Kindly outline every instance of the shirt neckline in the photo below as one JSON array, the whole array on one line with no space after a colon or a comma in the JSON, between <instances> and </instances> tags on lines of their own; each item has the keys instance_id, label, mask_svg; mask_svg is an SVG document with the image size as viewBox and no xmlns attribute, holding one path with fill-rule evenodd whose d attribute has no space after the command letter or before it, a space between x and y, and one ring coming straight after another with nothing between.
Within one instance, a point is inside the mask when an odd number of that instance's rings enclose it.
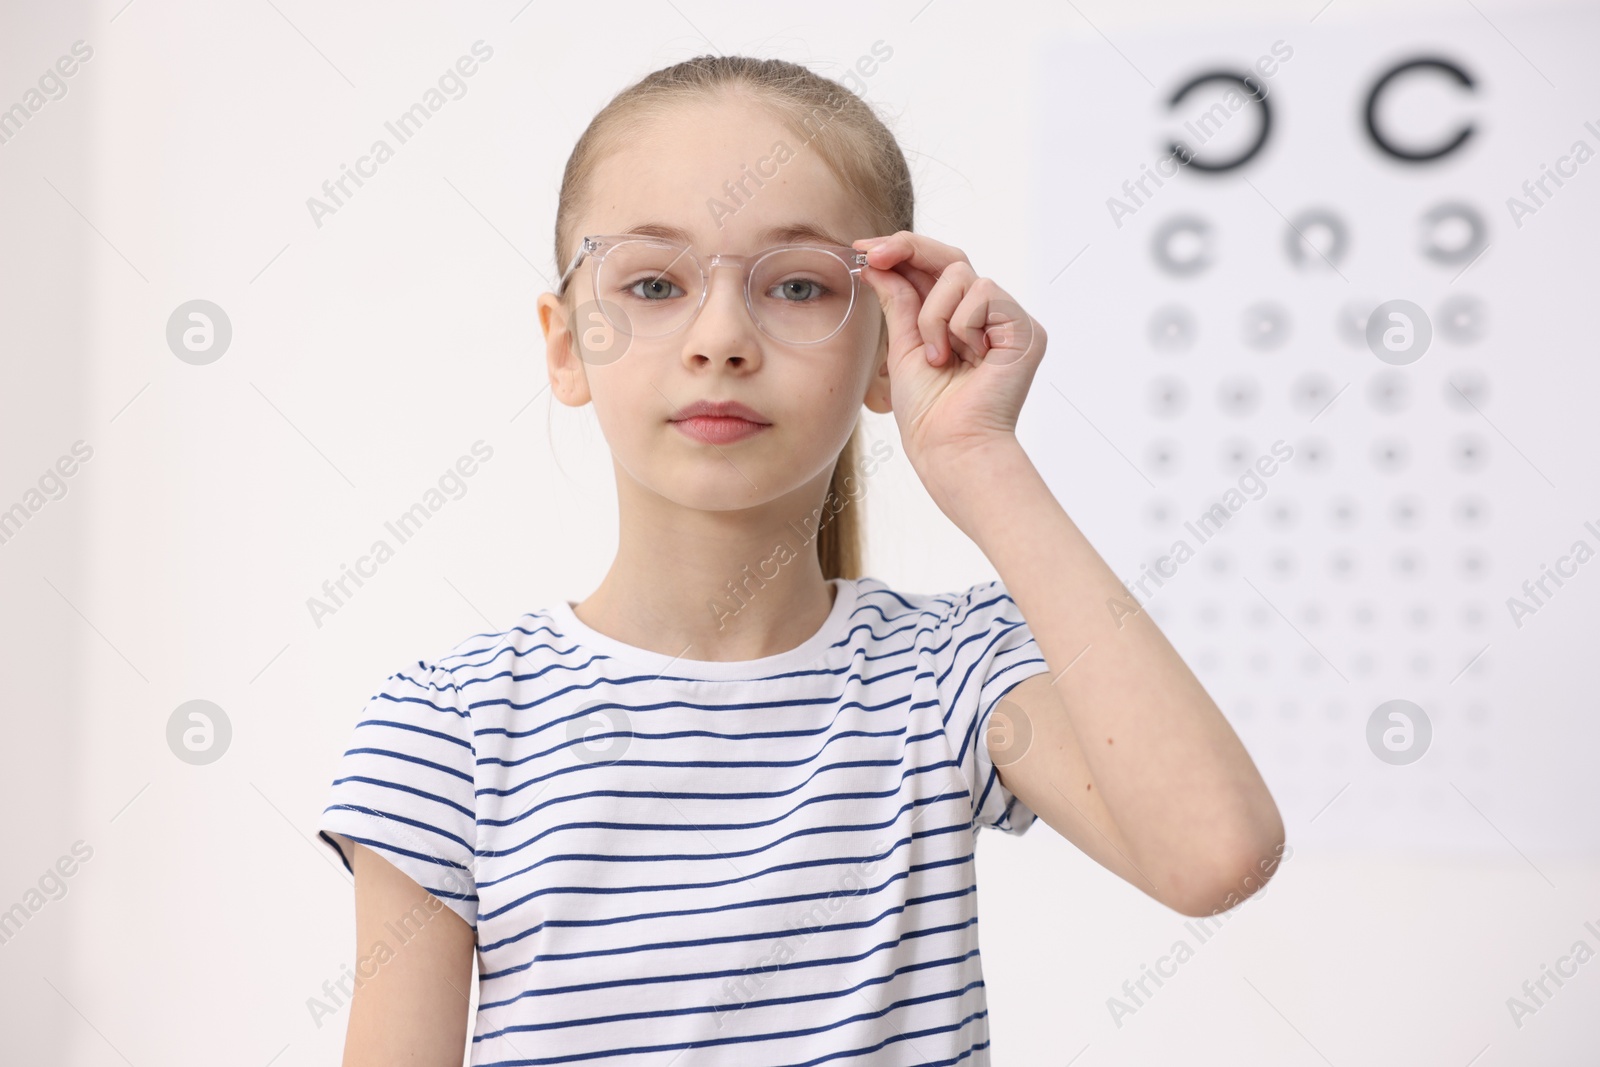
<instances>
[{"instance_id":1,"label":"shirt neckline","mask_svg":"<svg viewBox=\"0 0 1600 1067\"><path fill-rule=\"evenodd\" d=\"M830 647L843 640L860 596L857 579L833 578L826 581L836 589L831 610L819 629L802 643L792 649L756 659L719 661L677 657L634 646L594 630L576 616L573 603L561 597L546 611L565 637L630 667L655 674L706 680L748 679L768 676L816 663Z\"/></svg>"}]
</instances>

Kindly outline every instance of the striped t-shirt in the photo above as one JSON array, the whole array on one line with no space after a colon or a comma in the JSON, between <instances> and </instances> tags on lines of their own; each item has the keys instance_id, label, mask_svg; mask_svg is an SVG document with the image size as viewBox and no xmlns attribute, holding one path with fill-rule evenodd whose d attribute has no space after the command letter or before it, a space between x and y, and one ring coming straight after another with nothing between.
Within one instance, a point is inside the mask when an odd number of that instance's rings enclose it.
<instances>
[{"instance_id":1,"label":"striped t-shirt","mask_svg":"<svg viewBox=\"0 0 1600 1067\"><path fill-rule=\"evenodd\" d=\"M565 601L396 672L366 705L337 771L318 834L340 833L377 851L475 928L480 982L472 1065L597 1063L680 1067L837 1064L882 1067L989 1063L989 1027L979 952L974 844L979 825L1020 835L1036 816L1000 783L984 741L988 714L1011 686L1049 668L1001 581L942 596L904 593L868 577L832 580L835 602L822 628L795 649L750 661L697 661L636 648L588 628Z\"/></svg>"}]
</instances>

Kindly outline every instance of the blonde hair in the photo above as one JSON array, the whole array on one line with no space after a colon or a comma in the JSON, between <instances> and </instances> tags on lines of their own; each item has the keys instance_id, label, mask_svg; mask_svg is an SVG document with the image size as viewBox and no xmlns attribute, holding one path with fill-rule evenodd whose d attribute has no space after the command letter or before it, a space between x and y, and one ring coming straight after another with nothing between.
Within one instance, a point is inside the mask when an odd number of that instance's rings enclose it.
<instances>
[{"instance_id":1,"label":"blonde hair","mask_svg":"<svg viewBox=\"0 0 1600 1067\"><path fill-rule=\"evenodd\" d=\"M594 117L575 144L564 169L555 224L555 260L560 270L574 256L580 235L571 231L596 165L610 147L646 129L674 107L742 93L767 108L857 196L878 235L913 229L914 199L909 167L895 138L871 108L844 85L789 61L738 56L701 55L653 72L616 94ZM862 577L863 555L861 516L844 484L856 467L861 447L859 418L831 473L828 496L846 502L831 519L826 499L821 513L824 520L816 540L823 578ZM562 294L570 312L573 289Z\"/></svg>"}]
</instances>

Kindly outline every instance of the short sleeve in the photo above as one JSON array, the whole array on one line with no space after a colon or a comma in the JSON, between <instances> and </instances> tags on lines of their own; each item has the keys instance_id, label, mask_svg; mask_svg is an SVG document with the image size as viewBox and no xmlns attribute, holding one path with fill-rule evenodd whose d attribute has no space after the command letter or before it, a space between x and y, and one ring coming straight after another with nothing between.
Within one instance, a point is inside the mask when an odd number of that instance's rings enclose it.
<instances>
[{"instance_id":1,"label":"short sleeve","mask_svg":"<svg viewBox=\"0 0 1600 1067\"><path fill-rule=\"evenodd\" d=\"M945 733L956 764L970 791L975 825L1020 836L1036 820L1036 814L1003 785L991 760L985 737L992 711L1009 690L1024 679L1050 670L1021 614L1002 582L979 583L963 592L936 598L938 619L930 642Z\"/></svg>"},{"instance_id":2,"label":"short sleeve","mask_svg":"<svg viewBox=\"0 0 1600 1067\"><path fill-rule=\"evenodd\" d=\"M476 751L472 723L448 670L420 661L389 676L380 691L367 700L340 762L318 828L318 838L338 852L347 870L352 870L350 857L330 834L340 834L377 852L476 928L478 902L474 861L476 845L475 784Z\"/></svg>"}]
</instances>

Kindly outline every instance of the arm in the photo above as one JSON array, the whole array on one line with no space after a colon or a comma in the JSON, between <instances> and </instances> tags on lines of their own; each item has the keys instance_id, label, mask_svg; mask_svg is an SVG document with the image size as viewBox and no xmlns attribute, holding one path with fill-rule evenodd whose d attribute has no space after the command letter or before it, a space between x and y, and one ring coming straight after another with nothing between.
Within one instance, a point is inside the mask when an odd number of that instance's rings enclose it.
<instances>
[{"instance_id":1,"label":"arm","mask_svg":"<svg viewBox=\"0 0 1600 1067\"><path fill-rule=\"evenodd\" d=\"M355 878L357 945L356 973L362 984L353 993L342 1067L460 1067L466 1043L475 932L461 917L374 851L341 838L341 846L351 848ZM395 930L403 931L410 939L400 944Z\"/></svg>"},{"instance_id":2,"label":"arm","mask_svg":"<svg viewBox=\"0 0 1600 1067\"><path fill-rule=\"evenodd\" d=\"M968 455L969 466L946 481L945 510L989 557L1026 621L1051 671L1018 684L1006 697L1027 721L1015 734L1032 738L1025 751L1007 753L1003 735L986 738L1003 782L1045 821L1103 865L1182 914L1205 915L1234 906L1265 883L1282 854L1285 834L1280 815L1260 774L1223 714L1146 612L1141 611L1112 571L1057 502L1022 447L1014 441Z\"/></svg>"},{"instance_id":3,"label":"arm","mask_svg":"<svg viewBox=\"0 0 1600 1067\"><path fill-rule=\"evenodd\" d=\"M962 250L910 231L854 242L870 249L862 275L881 303L889 337L873 391L887 387L906 455L937 505L988 556L1029 626L1055 684L1022 682L1007 695L1033 742L1016 754L984 737L1003 784L1049 824L1107 867L1180 912L1197 916L1229 908L1260 887L1283 854L1284 825L1264 782L1227 720L1154 623L1143 613L1051 493L1015 436L1016 418L1049 342L1045 330L991 279L978 276Z\"/></svg>"}]
</instances>

